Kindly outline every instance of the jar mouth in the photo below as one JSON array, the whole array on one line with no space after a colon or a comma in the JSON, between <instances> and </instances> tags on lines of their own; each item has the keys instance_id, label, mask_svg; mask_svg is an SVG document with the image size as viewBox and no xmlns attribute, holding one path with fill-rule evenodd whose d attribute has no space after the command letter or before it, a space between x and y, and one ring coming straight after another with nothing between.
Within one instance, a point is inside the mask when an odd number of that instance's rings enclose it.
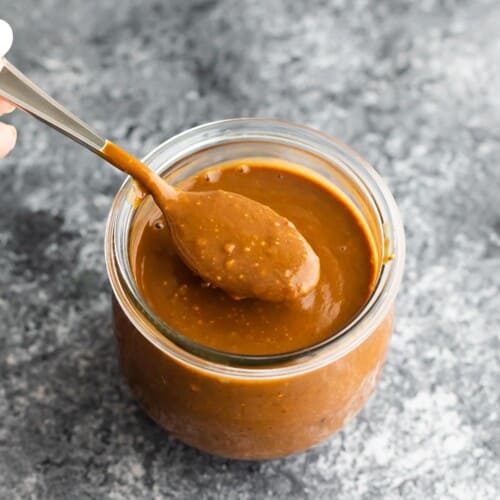
<instances>
[{"instance_id":1,"label":"jar mouth","mask_svg":"<svg viewBox=\"0 0 500 500\"><path fill-rule=\"evenodd\" d=\"M306 126L284 121L253 118L240 118L208 123L188 130L162 143L144 157L142 161L161 174L166 173L182 159L208 147L245 141L275 142L301 148L329 163L339 166L356 182L367 197L382 232L382 258L374 290L365 304L349 323L320 342L294 351L267 355L248 355L221 351L196 342L172 328L155 314L140 294L132 272L129 257L129 235L137 208L127 201L132 182L130 177L125 180L114 199L108 219L105 238L105 247L107 271L116 298L125 313L137 330L165 352L181 361L205 369L244 376L257 371L262 376L291 374L295 370L313 369L343 356L362 343L387 314L393 303L401 281L404 263L405 245L403 225L394 199L380 176L361 156L336 139Z\"/></svg>"}]
</instances>

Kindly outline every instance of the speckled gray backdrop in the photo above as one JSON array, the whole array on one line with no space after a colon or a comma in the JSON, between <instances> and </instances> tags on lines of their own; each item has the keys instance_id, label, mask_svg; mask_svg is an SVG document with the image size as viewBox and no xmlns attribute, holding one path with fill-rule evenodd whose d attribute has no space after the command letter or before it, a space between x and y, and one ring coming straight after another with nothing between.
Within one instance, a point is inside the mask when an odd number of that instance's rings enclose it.
<instances>
[{"instance_id":1,"label":"speckled gray backdrop","mask_svg":"<svg viewBox=\"0 0 500 500\"><path fill-rule=\"evenodd\" d=\"M93 156L19 112L7 118L19 127L18 148L0 164L0 498L100 499L161 498L200 499L497 499L500 494L499 364L500 296L500 5L498 0L464 1L405 0L266 1L0 0L0 15L13 23L16 37L10 60L101 131L141 155L173 134L197 124L221 118L254 115L296 120L332 133L357 149L382 173L395 194L406 223L408 242L407 272L398 303L398 317L387 366L377 392L360 416L343 432L314 450L283 460L264 463L233 462L207 456L177 442L142 415L119 377L110 329L109 298L102 248L106 214L122 176Z\"/></svg>"}]
</instances>

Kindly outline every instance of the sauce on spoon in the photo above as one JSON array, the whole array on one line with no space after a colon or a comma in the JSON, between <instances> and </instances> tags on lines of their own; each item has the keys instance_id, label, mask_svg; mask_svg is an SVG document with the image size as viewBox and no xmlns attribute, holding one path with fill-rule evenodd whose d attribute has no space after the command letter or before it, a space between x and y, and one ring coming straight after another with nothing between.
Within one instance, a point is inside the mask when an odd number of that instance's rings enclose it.
<instances>
[{"instance_id":1,"label":"sauce on spoon","mask_svg":"<svg viewBox=\"0 0 500 500\"><path fill-rule=\"evenodd\" d=\"M143 163L112 142L107 141L101 152L102 157L140 182L151 195L162 212L169 226L173 242L179 255L186 265L206 282L225 291L234 298L255 298L276 302L296 299L309 293L318 283L320 271L319 259L309 244L292 223L267 206L241 195L221 190L200 192L180 191L170 185Z\"/></svg>"}]
</instances>

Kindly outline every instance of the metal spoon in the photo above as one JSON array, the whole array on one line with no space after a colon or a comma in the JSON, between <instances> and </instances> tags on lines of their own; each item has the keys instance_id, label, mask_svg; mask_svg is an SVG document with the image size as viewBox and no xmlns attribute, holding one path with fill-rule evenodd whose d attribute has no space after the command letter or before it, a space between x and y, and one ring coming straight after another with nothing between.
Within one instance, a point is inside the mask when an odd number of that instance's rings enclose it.
<instances>
[{"instance_id":1,"label":"metal spoon","mask_svg":"<svg viewBox=\"0 0 500 500\"><path fill-rule=\"evenodd\" d=\"M0 95L18 107L87 148L137 180L152 196L168 223L178 254L188 266L205 281L224 290L237 299L250 297L273 301L290 300L304 295L315 287L319 278L319 259L305 239L291 223L268 207L240 195L219 190L206 192L187 192L178 190L129 153L101 136L86 124L39 88L4 57L0 58ZM12 42L12 31L5 21L0 22L0 56L8 51Z\"/></svg>"}]
</instances>

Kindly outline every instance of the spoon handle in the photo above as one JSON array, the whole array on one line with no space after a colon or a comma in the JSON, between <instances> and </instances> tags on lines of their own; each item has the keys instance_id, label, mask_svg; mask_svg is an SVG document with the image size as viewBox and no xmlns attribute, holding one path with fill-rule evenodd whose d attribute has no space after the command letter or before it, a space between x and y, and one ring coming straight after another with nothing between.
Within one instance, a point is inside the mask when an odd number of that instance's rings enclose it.
<instances>
[{"instance_id":1,"label":"spoon handle","mask_svg":"<svg viewBox=\"0 0 500 500\"><path fill-rule=\"evenodd\" d=\"M88 125L65 108L36 85L5 58L0 58L0 95L20 108L55 129L96 153L100 154L106 143L105 139L101 137Z\"/></svg>"},{"instance_id":2,"label":"spoon handle","mask_svg":"<svg viewBox=\"0 0 500 500\"><path fill-rule=\"evenodd\" d=\"M167 203L178 196L176 189L166 183L148 167L129 153L113 143L100 136L88 125L66 109L42 90L4 57L12 45L13 35L10 25L5 21L0 19L0 96L8 100L18 107L97 154L119 169L132 176L138 181L151 193L157 202Z\"/></svg>"},{"instance_id":3,"label":"spoon handle","mask_svg":"<svg viewBox=\"0 0 500 500\"><path fill-rule=\"evenodd\" d=\"M23 110L97 154L119 169L132 176L142 184L153 196L155 200L165 204L177 197L177 191L166 183L156 174L129 153L113 143L101 137L88 125L66 109L42 90L6 59L0 57L0 95Z\"/></svg>"}]
</instances>

